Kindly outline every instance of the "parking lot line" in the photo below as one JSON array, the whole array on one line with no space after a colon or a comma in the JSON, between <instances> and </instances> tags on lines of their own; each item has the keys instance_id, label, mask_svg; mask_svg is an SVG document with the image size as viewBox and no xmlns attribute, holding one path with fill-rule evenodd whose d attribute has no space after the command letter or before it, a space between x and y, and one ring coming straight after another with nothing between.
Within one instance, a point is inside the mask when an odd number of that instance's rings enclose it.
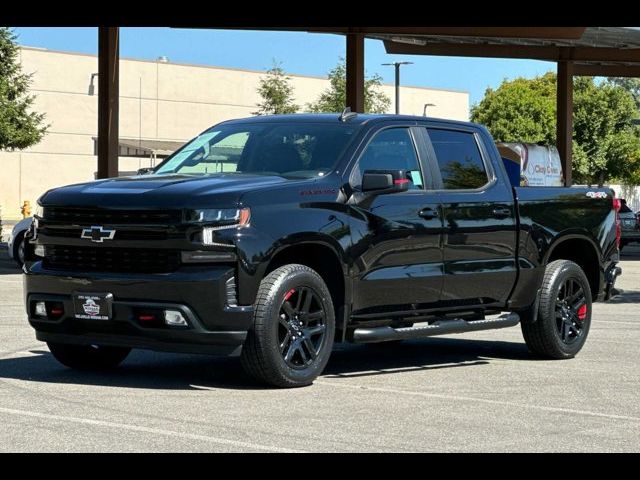
<instances>
[{"instance_id":1,"label":"parking lot line","mask_svg":"<svg viewBox=\"0 0 640 480\"><path fill-rule=\"evenodd\" d=\"M50 414L0 407L0 413L4 413L10 415L36 418L96 426L138 432L160 435L207 442L234 447L264 451L284 453L305 453L304 451L279 447L232 440L204 435L194 434L137 425L83 418Z\"/></svg>"},{"instance_id":2,"label":"parking lot line","mask_svg":"<svg viewBox=\"0 0 640 480\"><path fill-rule=\"evenodd\" d=\"M334 387L339 387L363 391L371 391L383 393L388 393L439 399L446 400L462 401L506 406L520 408L551 412L564 413L575 415L580 415L619 420L626 420L636 422L640 422L640 417L629 416L596 412L591 411L534 405L523 403L511 402L473 397L450 395L416 391L360 385L321 381L316 381L314 384L324 385Z\"/></svg>"}]
</instances>

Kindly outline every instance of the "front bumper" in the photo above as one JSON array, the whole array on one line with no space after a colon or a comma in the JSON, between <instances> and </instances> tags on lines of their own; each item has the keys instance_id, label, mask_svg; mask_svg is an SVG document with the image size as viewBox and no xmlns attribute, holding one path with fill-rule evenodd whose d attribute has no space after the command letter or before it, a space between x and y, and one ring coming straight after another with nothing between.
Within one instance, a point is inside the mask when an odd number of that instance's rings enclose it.
<instances>
[{"instance_id":1,"label":"front bumper","mask_svg":"<svg viewBox=\"0 0 640 480\"><path fill-rule=\"evenodd\" d=\"M49 271L42 268L41 262L35 262L25 269L24 283L25 301L30 324L36 331L36 336L39 340L63 343L111 345L165 351L238 355L252 322L254 307L229 305L228 281L234 277L235 269L231 266L185 267L174 273L166 274L116 274ZM73 295L79 293L111 293L113 297L111 320L81 320L74 317ZM188 322L188 327L143 326L136 316L138 309L179 309ZM37 301L61 302L65 313L58 319L40 319L34 312L34 306Z\"/></svg>"}]
</instances>

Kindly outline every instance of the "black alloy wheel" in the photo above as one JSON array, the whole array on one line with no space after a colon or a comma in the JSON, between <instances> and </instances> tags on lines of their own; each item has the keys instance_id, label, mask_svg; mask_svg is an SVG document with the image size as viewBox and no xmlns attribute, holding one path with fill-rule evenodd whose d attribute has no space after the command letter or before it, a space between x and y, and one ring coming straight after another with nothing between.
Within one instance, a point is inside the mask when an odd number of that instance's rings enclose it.
<instances>
[{"instance_id":1,"label":"black alloy wheel","mask_svg":"<svg viewBox=\"0 0 640 480\"><path fill-rule=\"evenodd\" d=\"M261 282L254 306L253 328L249 330L241 352L241 361L246 373L263 383L282 388L309 386L323 371L330 357L334 340L336 325L335 313L331 294L322 277L315 271L307 266L299 264L288 264L277 268L268 274Z\"/></svg>"},{"instance_id":2,"label":"black alloy wheel","mask_svg":"<svg viewBox=\"0 0 640 480\"><path fill-rule=\"evenodd\" d=\"M305 369L315 360L325 341L326 328L326 315L318 294L313 288L304 286L297 288L290 289L285 295L280 309L278 335L279 350L286 364L293 369Z\"/></svg>"},{"instance_id":3,"label":"black alloy wheel","mask_svg":"<svg viewBox=\"0 0 640 480\"><path fill-rule=\"evenodd\" d=\"M588 309L585 294L579 280L575 277L571 277L566 279L564 283L560 288L556 301L556 320L557 330L561 340L565 345L570 345L576 342L580 337L584 331L584 321L588 313Z\"/></svg>"},{"instance_id":4,"label":"black alloy wheel","mask_svg":"<svg viewBox=\"0 0 640 480\"><path fill-rule=\"evenodd\" d=\"M546 266L538 300L538 309L533 305L528 309L520 313L522 330L525 341L531 352L543 358L556 359L564 359L573 358L584 346L590 328L592 313L592 290L589 281L581 267L572 261L564 260L555 260Z\"/></svg>"}]
</instances>

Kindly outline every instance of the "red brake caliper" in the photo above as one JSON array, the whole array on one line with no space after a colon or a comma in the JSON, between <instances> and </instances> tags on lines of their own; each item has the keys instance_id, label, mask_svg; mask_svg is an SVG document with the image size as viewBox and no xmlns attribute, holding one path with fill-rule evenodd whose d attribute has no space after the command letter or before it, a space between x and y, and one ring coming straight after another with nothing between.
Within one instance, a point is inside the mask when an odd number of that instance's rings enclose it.
<instances>
[{"instance_id":1,"label":"red brake caliper","mask_svg":"<svg viewBox=\"0 0 640 480\"><path fill-rule=\"evenodd\" d=\"M286 293L284 297L284 301L288 301L289 298L295 293L295 289L291 289Z\"/></svg>"},{"instance_id":2,"label":"red brake caliper","mask_svg":"<svg viewBox=\"0 0 640 480\"><path fill-rule=\"evenodd\" d=\"M587 314L587 305L585 304L580 307L579 308L577 312L578 317L580 320L584 320L586 318Z\"/></svg>"}]
</instances>

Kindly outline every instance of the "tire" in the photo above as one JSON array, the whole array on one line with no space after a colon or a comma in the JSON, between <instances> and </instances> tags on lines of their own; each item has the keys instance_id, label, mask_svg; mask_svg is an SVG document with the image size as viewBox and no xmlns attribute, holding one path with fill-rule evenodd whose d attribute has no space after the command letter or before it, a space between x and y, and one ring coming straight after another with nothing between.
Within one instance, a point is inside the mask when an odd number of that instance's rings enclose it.
<instances>
[{"instance_id":1,"label":"tire","mask_svg":"<svg viewBox=\"0 0 640 480\"><path fill-rule=\"evenodd\" d=\"M573 262L565 260L558 260L547 265L540 293L538 315L534 322L525 321L526 313L520 326L526 343L531 352L543 358L554 359L564 359L573 358L582 348L586 340L590 328L592 309L592 299L590 287L588 280L582 269Z\"/></svg>"},{"instance_id":2,"label":"tire","mask_svg":"<svg viewBox=\"0 0 640 480\"><path fill-rule=\"evenodd\" d=\"M255 305L253 327L249 332L242 350L241 359L242 366L248 374L262 383L281 388L299 387L309 385L322 373L329 359L333 345L335 330L335 313L330 293L323 279L311 268L297 264L289 264L276 269L263 279L259 288Z\"/></svg>"},{"instance_id":3,"label":"tire","mask_svg":"<svg viewBox=\"0 0 640 480\"><path fill-rule=\"evenodd\" d=\"M104 370L114 368L117 366L127 357L131 350L130 348L84 345L74 345L49 342L47 344L52 355L62 364L73 369L84 370Z\"/></svg>"},{"instance_id":4,"label":"tire","mask_svg":"<svg viewBox=\"0 0 640 480\"><path fill-rule=\"evenodd\" d=\"M14 260L21 269L24 263L24 250L25 232L22 232L15 236L17 237L14 240L13 247L12 256Z\"/></svg>"}]
</instances>

